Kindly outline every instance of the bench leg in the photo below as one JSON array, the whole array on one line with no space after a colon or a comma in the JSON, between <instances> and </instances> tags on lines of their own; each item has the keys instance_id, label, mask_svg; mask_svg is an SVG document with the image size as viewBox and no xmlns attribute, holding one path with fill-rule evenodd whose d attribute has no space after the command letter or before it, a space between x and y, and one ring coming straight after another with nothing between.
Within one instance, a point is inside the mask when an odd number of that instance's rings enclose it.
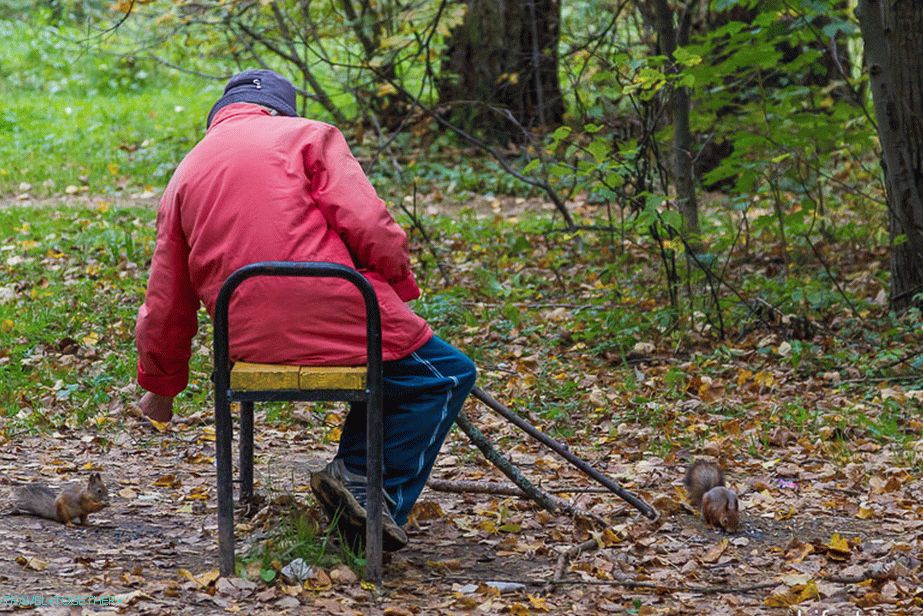
<instances>
[{"instance_id":1,"label":"bench leg","mask_svg":"<svg viewBox=\"0 0 923 616\"><path fill-rule=\"evenodd\" d=\"M380 586L383 573L383 526L382 522L383 502L383 422L380 389L377 396L373 393L367 407L367 496L366 553L367 562L365 570L366 579Z\"/></svg>"},{"instance_id":2,"label":"bench leg","mask_svg":"<svg viewBox=\"0 0 923 616\"><path fill-rule=\"evenodd\" d=\"M230 576L234 574L235 549L232 477L231 450L232 430L230 412L230 404L224 392L217 391L216 396L215 416L216 436L218 527L219 557L221 576Z\"/></svg>"},{"instance_id":3,"label":"bench leg","mask_svg":"<svg viewBox=\"0 0 923 616\"><path fill-rule=\"evenodd\" d=\"M241 402L239 447L240 489L239 500L241 504L249 503L253 498L253 486L254 466L253 441L254 402Z\"/></svg>"}]
</instances>

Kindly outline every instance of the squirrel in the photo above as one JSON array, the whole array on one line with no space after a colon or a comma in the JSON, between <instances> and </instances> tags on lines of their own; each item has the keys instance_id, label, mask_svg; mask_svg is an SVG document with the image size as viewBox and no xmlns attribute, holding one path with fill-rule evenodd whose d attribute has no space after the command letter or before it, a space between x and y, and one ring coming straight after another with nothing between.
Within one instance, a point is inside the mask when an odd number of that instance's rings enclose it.
<instances>
[{"instance_id":1,"label":"squirrel","mask_svg":"<svg viewBox=\"0 0 923 616\"><path fill-rule=\"evenodd\" d=\"M701 510L702 517L706 523L733 533L737 531L739 526L739 510L736 492L725 487L724 473L717 464L704 460L696 460L687 470L684 482L691 504Z\"/></svg>"},{"instance_id":2,"label":"squirrel","mask_svg":"<svg viewBox=\"0 0 923 616\"><path fill-rule=\"evenodd\" d=\"M85 486L75 485L66 486L58 492L46 486L35 483L18 487L14 491L14 513L30 514L63 523L67 526L72 526L74 518L79 518L80 525L87 525L88 514L97 512L109 505L108 491L99 473L93 473Z\"/></svg>"}]
</instances>

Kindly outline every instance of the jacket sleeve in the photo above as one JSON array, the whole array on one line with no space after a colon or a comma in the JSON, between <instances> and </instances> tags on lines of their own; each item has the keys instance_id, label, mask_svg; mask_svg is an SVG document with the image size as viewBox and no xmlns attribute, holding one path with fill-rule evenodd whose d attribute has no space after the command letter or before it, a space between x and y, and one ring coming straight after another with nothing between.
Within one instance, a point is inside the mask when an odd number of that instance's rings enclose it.
<instances>
[{"instance_id":1,"label":"jacket sleeve","mask_svg":"<svg viewBox=\"0 0 923 616\"><path fill-rule=\"evenodd\" d=\"M198 301L191 284L188 267L189 248L182 230L174 191L168 187L161 204L157 224L157 237L145 302L139 311L136 324L136 343L138 354L137 379L142 388L160 395L174 396L183 390L188 382L191 342L197 331L197 319Z\"/></svg>"},{"instance_id":2,"label":"jacket sleeve","mask_svg":"<svg viewBox=\"0 0 923 616\"><path fill-rule=\"evenodd\" d=\"M372 271L384 278L402 300L409 301L421 295L411 270L406 234L393 219L351 152L345 139L339 130L330 125L315 123L312 129L318 131L305 151L305 168L309 178L312 197L330 225L343 239L360 268Z\"/></svg>"}]
</instances>

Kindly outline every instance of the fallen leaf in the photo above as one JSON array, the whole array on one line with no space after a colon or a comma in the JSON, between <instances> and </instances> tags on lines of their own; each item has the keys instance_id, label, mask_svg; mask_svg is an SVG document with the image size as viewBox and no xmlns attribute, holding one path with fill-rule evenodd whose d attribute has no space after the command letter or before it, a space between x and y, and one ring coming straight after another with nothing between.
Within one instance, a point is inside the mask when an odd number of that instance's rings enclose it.
<instances>
[{"instance_id":1,"label":"fallen leaf","mask_svg":"<svg viewBox=\"0 0 923 616\"><path fill-rule=\"evenodd\" d=\"M846 560L850 555L850 547L849 542L846 538L842 537L837 533L833 533L828 543L823 546L827 548L829 557L834 560Z\"/></svg>"},{"instance_id":2,"label":"fallen leaf","mask_svg":"<svg viewBox=\"0 0 923 616\"><path fill-rule=\"evenodd\" d=\"M211 584L221 577L219 569L212 569L198 576L194 575L190 570L183 568L179 568L179 574L186 579L196 584L202 588L206 588Z\"/></svg>"},{"instance_id":3,"label":"fallen leaf","mask_svg":"<svg viewBox=\"0 0 923 616\"><path fill-rule=\"evenodd\" d=\"M15 559L16 563L25 568L37 571L43 571L48 567L48 563L35 557L30 557L20 556Z\"/></svg>"},{"instance_id":4,"label":"fallen leaf","mask_svg":"<svg viewBox=\"0 0 923 616\"><path fill-rule=\"evenodd\" d=\"M729 545L729 541L725 538L720 541L711 548L703 555L699 559L704 563L716 563L722 554L725 552Z\"/></svg>"},{"instance_id":5,"label":"fallen leaf","mask_svg":"<svg viewBox=\"0 0 923 616\"><path fill-rule=\"evenodd\" d=\"M358 577L350 568L345 565L339 565L330 571L329 576L332 581L342 584L352 584L358 581Z\"/></svg>"},{"instance_id":6,"label":"fallen leaf","mask_svg":"<svg viewBox=\"0 0 923 616\"><path fill-rule=\"evenodd\" d=\"M533 610L547 612L551 611L551 609L547 602L545 598L534 596L530 594L527 596L531 606Z\"/></svg>"},{"instance_id":7,"label":"fallen leaf","mask_svg":"<svg viewBox=\"0 0 923 616\"><path fill-rule=\"evenodd\" d=\"M153 482L153 485L159 487L177 488L181 486L182 482L173 474L163 475Z\"/></svg>"}]
</instances>

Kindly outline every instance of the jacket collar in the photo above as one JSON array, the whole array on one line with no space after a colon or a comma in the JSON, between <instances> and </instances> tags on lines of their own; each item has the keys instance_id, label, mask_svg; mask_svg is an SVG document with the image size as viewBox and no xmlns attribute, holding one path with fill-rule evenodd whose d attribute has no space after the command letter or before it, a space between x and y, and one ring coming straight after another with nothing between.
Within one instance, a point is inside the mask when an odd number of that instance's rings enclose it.
<instances>
[{"instance_id":1,"label":"jacket collar","mask_svg":"<svg viewBox=\"0 0 923 616\"><path fill-rule=\"evenodd\" d=\"M234 103L226 106L219 110L215 115L210 126L206 132L206 134L227 119L235 117L252 116L258 116L263 115L270 116L271 114L267 109L257 104L243 103Z\"/></svg>"}]
</instances>

